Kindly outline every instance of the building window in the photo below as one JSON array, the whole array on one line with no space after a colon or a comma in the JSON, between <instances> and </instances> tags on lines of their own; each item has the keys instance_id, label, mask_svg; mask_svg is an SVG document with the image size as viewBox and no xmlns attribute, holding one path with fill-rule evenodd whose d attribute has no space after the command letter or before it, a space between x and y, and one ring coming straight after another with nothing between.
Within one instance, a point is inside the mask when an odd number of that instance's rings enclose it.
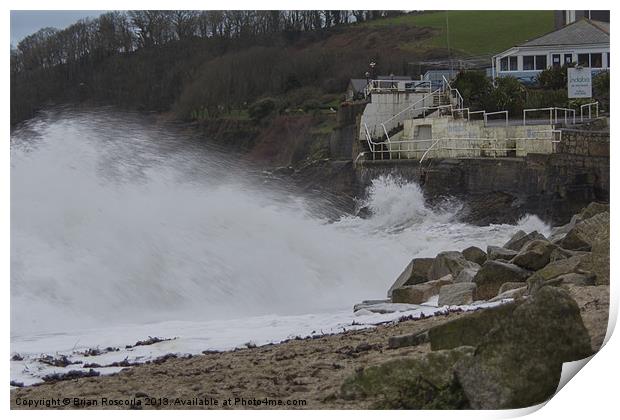
<instances>
[{"instance_id":1,"label":"building window","mask_svg":"<svg viewBox=\"0 0 620 420\"><path fill-rule=\"evenodd\" d=\"M508 57L505 57L500 60L500 71L508 71Z\"/></svg>"},{"instance_id":2,"label":"building window","mask_svg":"<svg viewBox=\"0 0 620 420\"><path fill-rule=\"evenodd\" d=\"M536 65L535 69L538 70L542 70L546 69L547 65L547 56L545 55L539 55L538 57L537 55L535 61Z\"/></svg>"},{"instance_id":3,"label":"building window","mask_svg":"<svg viewBox=\"0 0 620 420\"><path fill-rule=\"evenodd\" d=\"M602 58L602 53L592 53L590 56L591 67L594 68L601 68L603 67Z\"/></svg>"},{"instance_id":4,"label":"building window","mask_svg":"<svg viewBox=\"0 0 620 420\"><path fill-rule=\"evenodd\" d=\"M590 58L590 54L578 54L578 58L577 62L579 66L586 67L590 67L590 61L589 63Z\"/></svg>"},{"instance_id":5,"label":"building window","mask_svg":"<svg viewBox=\"0 0 620 420\"><path fill-rule=\"evenodd\" d=\"M607 68L610 68L610 63L611 65L610 58L610 53L608 53L610 52L606 53L607 59Z\"/></svg>"},{"instance_id":6,"label":"building window","mask_svg":"<svg viewBox=\"0 0 620 420\"><path fill-rule=\"evenodd\" d=\"M573 60L573 58L572 54L564 54L564 64L567 65L572 64Z\"/></svg>"},{"instance_id":7,"label":"building window","mask_svg":"<svg viewBox=\"0 0 620 420\"><path fill-rule=\"evenodd\" d=\"M523 56L523 70L534 70L535 66L534 65L534 56Z\"/></svg>"},{"instance_id":8,"label":"building window","mask_svg":"<svg viewBox=\"0 0 620 420\"><path fill-rule=\"evenodd\" d=\"M512 71L517 71L518 69L518 57L516 56L511 56L513 57L509 57L509 70Z\"/></svg>"},{"instance_id":9,"label":"building window","mask_svg":"<svg viewBox=\"0 0 620 420\"><path fill-rule=\"evenodd\" d=\"M561 67L561 55L559 54L553 54L552 57L552 65L554 68L558 68Z\"/></svg>"}]
</instances>

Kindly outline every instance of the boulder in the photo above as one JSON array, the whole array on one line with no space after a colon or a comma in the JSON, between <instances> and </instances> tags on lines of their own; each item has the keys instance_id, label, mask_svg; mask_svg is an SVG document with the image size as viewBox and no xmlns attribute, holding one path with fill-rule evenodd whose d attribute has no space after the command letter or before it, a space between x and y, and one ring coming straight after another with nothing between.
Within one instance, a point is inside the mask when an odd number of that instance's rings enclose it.
<instances>
[{"instance_id":1,"label":"boulder","mask_svg":"<svg viewBox=\"0 0 620 420\"><path fill-rule=\"evenodd\" d=\"M609 234L609 212L603 212L580 222L575 225L561 240L557 241L558 245L565 249L581 251L591 251L593 245L601 235Z\"/></svg>"},{"instance_id":2,"label":"boulder","mask_svg":"<svg viewBox=\"0 0 620 420\"><path fill-rule=\"evenodd\" d=\"M462 251L463 257L467 260L476 264L481 265L487 260L487 254L481 249L475 246L471 246Z\"/></svg>"},{"instance_id":3,"label":"boulder","mask_svg":"<svg viewBox=\"0 0 620 420\"><path fill-rule=\"evenodd\" d=\"M437 288L435 285L423 283L423 284L409 286L405 286L393 290L392 295L392 302L396 303L421 304L429 300L433 296L437 294Z\"/></svg>"},{"instance_id":4,"label":"boulder","mask_svg":"<svg viewBox=\"0 0 620 420\"><path fill-rule=\"evenodd\" d=\"M509 261L519 253L513 250L501 247L495 246L488 246L487 249L488 260L502 260Z\"/></svg>"},{"instance_id":5,"label":"boulder","mask_svg":"<svg viewBox=\"0 0 620 420\"><path fill-rule=\"evenodd\" d=\"M547 239L537 231L534 231L528 234L521 230L520 230L502 247L511 250L518 251L527 243L534 240L539 239Z\"/></svg>"},{"instance_id":6,"label":"boulder","mask_svg":"<svg viewBox=\"0 0 620 420\"><path fill-rule=\"evenodd\" d=\"M537 270L547 265L550 261L551 253L558 247L546 240L535 240L526 244L511 261L514 264L529 270Z\"/></svg>"},{"instance_id":7,"label":"boulder","mask_svg":"<svg viewBox=\"0 0 620 420\"><path fill-rule=\"evenodd\" d=\"M438 306L450 305L448 306L457 305L466 305L471 304L475 300L476 284L472 282L461 282L463 283L458 283L442 286L439 291Z\"/></svg>"},{"instance_id":8,"label":"boulder","mask_svg":"<svg viewBox=\"0 0 620 420\"><path fill-rule=\"evenodd\" d=\"M496 296L489 301L492 302L498 302L507 299L511 299L515 300L520 299L526 296L528 292L527 286L522 286L522 287L511 289L501 292Z\"/></svg>"},{"instance_id":9,"label":"boulder","mask_svg":"<svg viewBox=\"0 0 620 420\"><path fill-rule=\"evenodd\" d=\"M559 288L543 287L537 294L515 307L509 316L504 315L498 327L489 331L477 347L474 355L460 360L455 367L458 380L470 404L472 409L510 409L527 407L544 402L553 395L558 386L563 363L582 359L592 354L590 338L582 320L578 305L567 292Z\"/></svg>"},{"instance_id":10,"label":"boulder","mask_svg":"<svg viewBox=\"0 0 620 420\"><path fill-rule=\"evenodd\" d=\"M495 328L499 327L502 321L511 315L516 306L516 303L508 303L500 306L479 310L472 312L448 322L434 326L428 332L429 338L431 345L431 350L442 350L456 348L462 346L476 346L481 343L485 335Z\"/></svg>"},{"instance_id":11,"label":"boulder","mask_svg":"<svg viewBox=\"0 0 620 420\"><path fill-rule=\"evenodd\" d=\"M559 260L563 259L567 259L573 256L576 256L583 255L587 252L583 251L576 251L566 250L562 248L558 247L555 247L553 251L551 252L550 257L550 262L558 261Z\"/></svg>"},{"instance_id":12,"label":"boulder","mask_svg":"<svg viewBox=\"0 0 620 420\"><path fill-rule=\"evenodd\" d=\"M581 220L585 220L604 212L609 212L610 208L609 204L602 203L592 202L585 208L579 213Z\"/></svg>"},{"instance_id":13,"label":"boulder","mask_svg":"<svg viewBox=\"0 0 620 420\"><path fill-rule=\"evenodd\" d=\"M456 283L472 282L479 269L464 268L453 281Z\"/></svg>"},{"instance_id":14,"label":"boulder","mask_svg":"<svg viewBox=\"0 0 620 420\"><path fill-rule=\"evenodd\" d=\"M583 257L579 266L580 269L594 273L596 276L596 285L609 285L610 283L609 273L610 267L610 241L609 218L608 213L602 213L593 217L588 220L592 220L604 214L607 215L606 225L601 227L596 235L590 239L591 245L591 253L587 254Z\"/></svg>"},{"instance_id":15,"label":"boulder","mask_svg":"<svg viewBox=\"0 0 620 420\"><path fill-rule=\"evenodd\" d=\"M441 287L447 285L453 284L454 283L454 279L452 275L448 273L448 275L442 277L442 278L435 280L428 281L426 284L435 286L436 293L434 294L438 294Z\"/></svg>"},{"instance_id":16,"label":"boulder","mask_svg":"<svg viewBox=\"0 0 620 420\"><path fill-rule=\"evenodd\" d=\"M592 286L596 284L596 275L592 273L584 272L579 273L569 273L559 276L554 279L560 284L572 284L578 286Z\"/></svg>"},{"instance_id":17,"label":"boulder","mask_svg":"<svg viewBox=\"0 0 620 420\"><path fill-rule=\"evenodd\" d=\"M449 274L456 278L462 270L466 268L470 268L474 269L479 268L479 265L465 259L462 253L455 251L446 251L438 254L434 260L429 271L429 279L431 280L438 279Z\"/></svg>"},{"instance_id":18,"label":"boulder","mask_svg":"<svg viewBox=\"0 0 620 420\"><path fill-rule=\"evenodd\" d=\"M428 342L428 330L420 333L410 334L389 337L388 342L388 348L393 349L405 347L417 346L424 343Z\"/></svg>"},{"instance_id":19,"label":"boulder","mask_svg":"<svg viewBox=\"0 0 620 420\"><path fill-rule=\"evenodd\" d=\"M582 260L587 256L585 255L580 255L552 262L534 273L527 279L528 291L529 295L534 293L545 284L551 280L565 274L578 272Z\"/></svg>"},{"instance_id":20,"label":"boulder","mask_svg":"<svg viewBox=\"0 0 620 420\"><path fill-rule=\"evenodd\" d=\"M402 272L388 291L388 297L391 297L394 289L407 285L412 285L422 283L428 281L428 272L435 258L414 258L407 266L403 272Z\"/></svg>"},{"instance_id":21,"label":"boulder","mask_svg":"<svg viewBox=\"0 0 620 420\"><path fill-rule=\"evenodd\" d=\"M502 285L499 290L498 293L499 294L503 293L507 291L516 289L527 286L527 282L507 282Z\"/></svg>"},{"instance_id":22,"label":"boulder","mask_svg":"<svg viewBox=\"0 0 620 420\"><path fill-rule=\"evenodd\" d=\"M549 237L549 242L556 243L566 236L569 231L574 228L574 226L582 220L581 215L573 215L569 223L564 225L553 228L551 233Z\"/></svg>"},{"instance_id":23,"label":"boulder","mask_svg":"<svg viewBox=\"0 0 620 420\"><path fill-rule=\"evenodd\" d=\"M462 347L457 349L427 353L419 357L402 358L391 360L379 365L367 367L346 379L341 387L340 397L347 400L362 399L369 399L374 400L370 408L377 409L464 409L468 408L467 400L463 398L463 391L455 380L453 369L457 362L473 355L473 347Z\"/></svg>"},{"instance_id":24,"label":"boulder","mask_svg":"<svg viewBox=\"0 0 620 420\"><path fill-rule=\"evenodd\" d=\"M478 299L486 300L495 297L504 283L511 282L521 282L526 280L531 275L530 271L509 263L491 260L486 262L477 273L473 280L477 287L476 295Z\"/></svg>"},{"instance_id":25,"label":"boulder","mask_svg":"<svg viewBox=\"0 0 620 420\"><path fill-rule=\"evenodd\" d=\"M392 302L397 303L420 304L428 301L432 297L439 294L439 290L442 286L454 283L452 275L448 274L442 278L415 285L405 286L394 290L392 294Z\"/></svg>"},{"instance_id":26,"label":"boulder","mask_svg":"<svg viewBox=\"0 0 620 420\"><path fill-rule=\"evenodd\" d=\"M573 216L568 224L554 228L549 238L549 241L556 243L562 240L576 225L584 220L591 218L601 213L609 212L609 204L607 204L592 202L578 214L573 215Z\"/></svg>"}]
</instances>

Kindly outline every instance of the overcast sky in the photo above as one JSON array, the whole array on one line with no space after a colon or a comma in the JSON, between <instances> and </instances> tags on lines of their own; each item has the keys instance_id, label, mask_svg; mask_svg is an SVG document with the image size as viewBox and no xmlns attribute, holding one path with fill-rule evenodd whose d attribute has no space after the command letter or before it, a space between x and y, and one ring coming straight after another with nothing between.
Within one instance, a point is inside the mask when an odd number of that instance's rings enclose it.
<instances>
[{"instance_id":1,"label":"overcast sky","mask_svg":"<svg viewBox=\"0 0 620 420\"><path fill-rule=\"evenodd\" d=\"M96 17L105 12L100 10L80 11L64 11L60 10L38 11L22 11L12 10L10 14L11 28L10 26L11 44L14 46L25 37L45 27L54 27L59 29L63 29L82 18L89 17Z\"/></svg>"}]
</instances>

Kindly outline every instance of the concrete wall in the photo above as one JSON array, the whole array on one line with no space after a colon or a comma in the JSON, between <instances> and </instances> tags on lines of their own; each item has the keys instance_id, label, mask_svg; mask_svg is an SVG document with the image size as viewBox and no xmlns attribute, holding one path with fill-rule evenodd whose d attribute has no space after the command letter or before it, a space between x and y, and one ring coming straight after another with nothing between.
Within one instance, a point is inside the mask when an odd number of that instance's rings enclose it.
<instances>
[{"instance_id":1,"label":"concrete wall","mask_svg":"<svg viewBox=\"0 0 620 420\"><path fill-rule=\"evenodd\" d=\"M362 116L360 127L360 139L366 139L364 124L366 124L373 139L377 139L384 135L383 129L380 124L389 119L409 106L423 99L429 93L403 92L396 92L394 93L376 93L371 95L371 101L366 107ZM403 118L396 118L386 125L388 132L402 122ZM419 103L417 107L428 106L433 106L433 100L431 96ZM409 118L415 117L419 115L419 111L407 114Z\"/></svg>"},{"instance_id":2,"label":"concrete wall","mask_svg":"<svg viewBox=\"0 0 620 420\"><path fill-rule=\"evenodd\" d=\"M557 152L560 153L574 154L583 156L598 157L609 157L609 146L610 136L609 131L592 131L584 130L564 129L562 132L562 140L557 145Z\"/></svg>"},{"instance_id":3,"label":"concrete wall","mask_svg":"<svg viewBox=\"0 0 620 420\"><path fill-rule=\"evenodd\" d=\"M420 184L423 188L425 197L430 203L439 202L446 197L456 197L466 205L459 214L459 218L470 223L485 225L491 223L514 223L527 214L534 214L554 225L566 224L572 215L593 201L609 201L609 142L601 141L596 156L564 153L542 154L531 154L525 157L503 158L431 159L421 164L416 160L400 161L362 161L355 167L357 191L360 195L375 177L388 174Z\"/></svg>"},{"instance_id":4,"label":"concrete wall","mask_svg":"<svg viewBox=\"0 0 620 420\"><path fill-rule=\"evenodd\" d=\"M394 143L389 147L393 158L408 159L420 159L429 148L433 146L426 156L429 158L498 157L525 156L531 153L552 153L554 149L552 129L551 125L511 125L507 126L501 125L485 126L483 121L473 120L457 119L447 116L405 120L403 134L401 139L412 143ZM423 134L430 124L432 133L431 138Z\"/></svg>"}]
</instances>

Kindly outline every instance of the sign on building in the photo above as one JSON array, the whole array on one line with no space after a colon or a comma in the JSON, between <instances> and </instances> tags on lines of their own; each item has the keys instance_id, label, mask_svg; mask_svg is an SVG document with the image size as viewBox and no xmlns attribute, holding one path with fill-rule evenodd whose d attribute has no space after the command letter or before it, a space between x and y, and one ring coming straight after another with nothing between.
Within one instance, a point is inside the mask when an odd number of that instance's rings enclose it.
<instances>
[{"instance_id":1,"label":"sign on building","mask_svg":"<svg viewBox=\"0 0 620 420\"><path fill-rule=\"evenodd\" d=\"M592 98L592 74L590 68L568 68L568 72L567 76L568 80L568 98Z\"/></svg>"}]
</instances>

